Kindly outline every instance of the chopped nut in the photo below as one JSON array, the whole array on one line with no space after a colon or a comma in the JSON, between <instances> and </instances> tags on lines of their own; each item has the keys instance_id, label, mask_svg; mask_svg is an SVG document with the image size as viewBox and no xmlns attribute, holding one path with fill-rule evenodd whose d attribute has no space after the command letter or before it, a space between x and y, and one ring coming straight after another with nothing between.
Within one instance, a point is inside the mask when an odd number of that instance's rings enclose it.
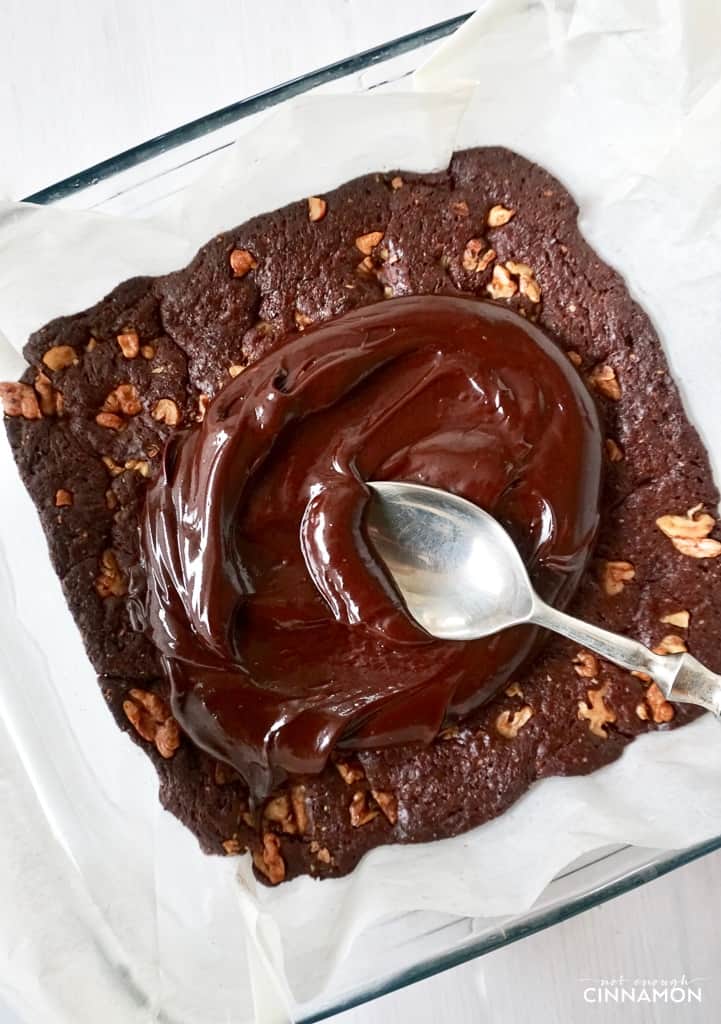
<instances>
[{"instance_id":1,"label":"chopped nut","mask_svg":"<svg viewBox=\"0 0 721 1024\"><path fill-rule=\"evenodd\" d=\"M360 827L368 823L378 816L379 811L368 806L366 791L359 790L354 793L349 807L350 817L352 827Z\"/></svg>"},{"instance_id":2,"label":"chopped nut","mask_svg":"<svg viewBox=\"0 0 721 1024\"><path fill-rule=\"evenodd\" d=\"M567 356L574 366L580 367L582 363L582 358L578 351L570 350L566 352Z\"/></svg>"},{"instance_id":3,"label":"chopped nut","mask_svg":"<svg viewBox=\"0 0 721 1024\"><path fill-rule=\"evenodd\" d=\"M516 682L512 682L506 687L505 691L506 695L510 697L514 697L516 696L523 699L524 695L523 691L520 685Z\"/></svg>"},{"instance_id":4,"label":"chopped nut","mask_svg":"<svg viewBox=\"0 0 721 1024\"><path fill-rule=\"evenodd\" d=\"M639 679L643 682L647 684L652 682L652 677L646 673L641 671L632 671L631 674L634 677Z\"/></svg>"},{"instance_id":5,"label":"chopped nut","mask_svg":"<svg viewBox=\"0 0 721 1024\"><path fill-rule=\"evenodd\" d=\"M344 782L349 785L364 779L365 775L363 768L358 763L351 763L338 760L334 762L337 770Z\"/></svg>"},{"instance_id":6,"label":"chopped nut","mask_svg":"<svg viewBox=\"0 0 721 1024\"><path fill-rule=\"evenodd\" d=\"M369 276L375 273L375 265L372 256L365 256L359 263L356 268L356 272L364 276Z\"/></svg>"},{"instance_id":7,"label":"chopped nut","mask_svg":"<svg viewBox=\"0 0 721 1024\"><path fill-rule=\"evenodd\" d=\"M171 714L169 706L161 697L151 692L135 688L130 690L129 697L123 704L124 713L139 735L148 742L154 743L158 751L165 760L171 758L180 745L180 737L178 727Z\"/></svg>"},{"instance_id":8,"label":"chopped nut","mask_svg":"<svg viewBox=\"0 0 721 1024\"><path fill-rule=\"evenodd\" d=\"M155 420L164 423L169 426L177 426L181 420L181 412L176 402L171 399L163 398L156 403L152 411L152 415Z\"/></svg>"},{"instance_id":9,"label":"chopped nut","mask_svg":"<svg viewBox=\"0 0 721 1024\"><path fill-rule=\"evenodd\" d=\"M397 800L394 794L388 791L383 791L371 790L372 796L391 825L395 824L397 820Z\"/></svg>"},{"instance_id":10,"label":"chopped nut","mask_svg":"<svg viewBox=\"0 0 721 1024\"><path fill-rule=\"evenodd\" d=\"M128 330L117 335L117 342L125 358L132 359L136 358L140 350L140 346L138 333L134 330Z\"/></svg>"},{"instance_id":11,"label":"chopped nut","mask_svg":"<svg viewBox=\"0 0 721 1024\"><path fill-rule=\"evenodd\" d=\"M683 554L690 557L701 558L717 557L721 552L721 542L709 537L710 533L716 524L716 520L709 514L702 511L702 506L697 506L688 510L685 516L679 515L665 515L656 519L656 525L672 542L675 548Z\"/></svg>"},{"instance_id":12,"label":"chopped nut","mask_svg":"<svg viewBox=\"0 0 721 1024\"><path fill-rule=\"evenodd\" d=\"M122 417L114 413L100 412L95 417L96 423L100 426L107 429L118 430L122 429L125 424Z\"/></svg>"},{"instance_id":13,"label":"chopped nut","mask_svg":"<svg viewBox=\"0 0 721 1024\"><path fill-rule=\"evenodd\" d=\"M373 231L357 237L355 240L355 244L359 251L365 256L369 256L375 246L379 244L383 237L384 231Z\"/></svg>"},{"instance_id":14,"label":"chopped nut","mask_svg":"<svg viewBox=\"0 0 721 1024\"><path fill-rule=\"evenodd\" d=\"M636 705L635 711L636 715L641 719L645 721L648 720L649 715L647 706L643 701Z\"/></svg>"},{"instance_id":15,"label":"chopped nut","mask_svg":"<svg viewBox=\"0 0 721 1024\"><path fill-rule=\"evenodd\" d=\"M451 208L458 216L467 217L470 212L467 202L462 200L451 203Z\"/></svg>"},{"instance_id":16,"label":"chopped nut","mask_svg":"<svg viewBox=\"0 0 721 1024\"><path fill-rule=\"evenodd\" d=\"M136 472L143 477L148 478L150 474L150 466L148 462L144 460L134 459L130 459L125 462L124 469Z\"/></svg>"},{"instance_id":17,"label":"chopped nut","mask_svg":"<svg viewBox=\"0 0 721 1024\"><path fill-rule=\"evenodd\" d=\"M106 549L101 556L101 570L95 581L95 587L100 597L105 598L112 596L119 597L124 596L127 591L126 584L119 567L115 553L110 549Z\"/></svg>"},{"instance_id":18,"label":"chopped nut","mask_svg":"<svg viewBox=\"0 0 721 1024\"><path fill-rule=\"evenodd\" d=\"M393 190L397 190L403 187L404 183L403 179L399 174L391 179L391 186Z\"/></svg>"},{"instance_id":19,"label":"chopped nut","mask_svg":"<svg viewBox=\"0 0 721 1024\"><path fill-rule=\"evenodd\" d=\"M492 263L496 256L495 251L491 248L485 249L485 243L482 239L472 238L467 243L462 258L462 265L465 270L471 272L482 272Z\"/></svg>"},{"instance_id":20,"label":"chopped nut","mask_svg":"<svg viewBox=\"0 0 721 1024\"><path fill-rule=\"evenodd\" d=\"M87 352L91 352L95 350L97 346L97 340L91 336L85 347Z\"/></svg>"},{"instance_id":21,"label":"chopped nut","mask_svg":"<svg viewBox=\"0 0 721 1024\"><path fill-rule=\"evenodd\" d=\"M512 739L516 737L523 726L529 721L533 714L532 708L528 705L525 705L517 711L511 712L507 710L500 713L496 718L495 727L499 734L508 739Z\"/></svg>"},{"instance_id":22,"label":"chopped nut","mask_svg":"<svg viewBox=\"0 0 721 1024\"><path fill-rule=\"evenodd\" d=\"M295 834L297 830L296 824L291 806L290 798L287 793L282 793L268 800L263 810L263 815L265 819L280 826L282 831L291 834Z\"/></svg>"},{"instance_id":23,"label":"chopped nut","mask_svg":"<svg viewBox=\"0 0 721 1024\"><path fill-rule=\"evenodd\" d=\"M624 588L625 583L635 579L635 570L632 564L626 561L604 561L601 566L601 580L603 588L606 594L610 596L618 595Z\"/></svg>"},{"instance_id":24,"label":"chopped nut","mask_svg":"<svg viewBox=\"0 0 721 1024\"><path fill-rule=\"evenodd\" d=\"M624 455L622 450L613 438L605 438L605 445L607 456L610 462L618 462L623 460Z\"/></svg>"},{"instance_id":25,"label":"chopped nut","mask_svg":"<svg viewBox=\"0 0 721 1024\"><path fill-rule=\"evenodd\" d=\"M487 216L487 223L490 227L494 228L502 226L508 223L515 214L516 211L497 204L490 209Z\"/></svg>"},{"instance_id":26,"label":"chopped nut","mask_svg":"<svg viewBox=\"0 0 721 1024\"><path fill-rule=\"evenodd\" d=\"M71 491L64 489L58 489L56 492L54 502L56 507L65 507L72 506L74 499Z\"/></svg>"},{"instance_id":27,"label":"chopped nut","mask_svg":"<svg viewBox=\"0 0 721 1024\"><path fill-rule=\"evenodd\" d=\"M660 655L674 654L687 652L688 649L683 638L675 634L670 634L663 637L659 643L652 648L653 652Z\"/></svg>"},{"instance_id":28,"label":"chopped nut","mask_svg":"<svg viewBox=\"0 0 721 1024\"><path fill-rule=\"evenodd\" d=\"M257 266L257 262L249 251L245 249L235 249L230 253L229 260L231 268L235 277L244 277L249 271Z\"/></svg>"},{"instance_id":29,"label":"chopped nut","mask_svg":"<svg viewBox=\"0 0 721 1024\"><path fill-rule=\"evenodd\" d=\"M645 699L651 711L653 721L658 724L671 721L675 715L675 710L672 704L666 700L662 692L655 682L651 684L646 691Z\"/></svg>"},{"instance_id":30,"label":"chopped nut","mask_svg":"<svg viewBox=\"0 0 721 1024\"><path fill-rule=\"evenodd\" d=\"M102 456L102 461L113 477L120 475L124 471L124 467L119 465L109 456Z\"/></svg>"},{"instance_id":31,"label":"chopped nut","mask_svg":"<svg viewBox=\"0 0 721 1024\"><path fill-rule=\"evenodd\" d=\"M228 370L230 377L234 379L242 373L244 368L243 364L232 364Z\"/></svg>"},{"instance_id":32,"label":"chopped nut","mask_svg":"<svg viewBox=\"0 0 721 1024\"><path fill-rule=\"evenodd\" d=\"M227 840L223 841L222 845L227 855L231 856L238 855L242 852L241 842L236 838L232 838Z\"/></svg>"},{"instance_id":33,"label":"chopped nut","mask_svg":"<svg viewBox=\"0 0 721 1024\"><path fill-rule=\"evenodd\" d=\"M313 196L308 198L308 214L310 222L315 222L319 221L325 217L327 210L327 204L326 200L320 197Z\"/></svg>"},{"instance_id":34,"label":"chopped nut","mask_svg":"<svg viewBox=\"0 0 721 1024\"><path fill-rule=\"evenodd\" d=\"M616 722L616 714L611 708L607 708L603 699L607 691L607 683L598 689L587 691L588 702L578 701L578 719L587 719L589 723L589 728L592 733L602 739L607 739L606 725Z\"/></svg>"},{"instance_id":35,"label":"chopped nut","mask_svg":"<svg viewBox=\"0 0 721 1024\"><path fill-rule=\"evenodd\" d=\"M107 395L103 405L102 412L121 413L127 416L137 415L143 409L135 386L131 384L124 384L117 387Z\"/></svg>"},{"instance_id":36,"label":"chopped nut","mask_svg":"<svg viewBox=\"0 0 721 1024\"><path fill-rule=\"evenodd\" d=\"M510 260L505 263L506 269L513 275L519 277L519 285L521 294L526 296L531 302L536 303L540 302L541 296L541 290L535 278L534 272L532 268L526 264Z\"/></svg>"},{"instance_id":37,"label":"chopped nut","mask_svg":"<svg viewBox=\"0 0 721 1024\"><path fill-rule=\"evenodd\" d=\"M314 321L307 315L296 309L294 315L295 324L299 331L303 331L307 327L312 325Z\"/></svg>"},{"instance_id":38,"label":"chopped nut","mask_svg":"<svg viewBox=\"0 0 721 1024\"><path fill-rule=\"evenodd\" d=\"M616 401L620 399L622 394L620 385L617 379L615 371L610 365L603 364L595 367L589 374L588 378L591 385L602 395L608 398Z\"/></svg>"},{"instance_id":39,"label":"chopped nut","mask_svg":"<svg viewBox=\"0 0 721 1024\"><path fill-rule=\"evenodd\" d=\"M147 360L152 360L155 355L155 347L149 344L141 346L140 353L143 358Z\"/></svg>"},{"instance_id":40,"label":"chopped nut","mask_svg":"<svg viewBox=\"0 0 721 1024\"><path fill-rule=\"evenodd\" d=\"M574 669L577 675L583 678L597 678L600 666L597 657L588 651L582 650L573 657Z\"/></svg>"},{"instance_id":41,"label":"chopped nut","mask_svg":"<svg viewBox=\"0 0 721 1024\"><path fill-rule=\"evenodd\" d=\"M383 289L384 298L387 299L393 298L395 294L393 287L390 285L385 285Z\"/></svg>"},{"instance_id":42,"label":"chopped nut","mask_svg":"<svg viewBox=\"0 0 721 1024\"><path fill-rule=\"evenodd\" d=\"M77 365L79 361L75 351L70 345L61 345L52 347L46 351L42 358L43 363L52 371L58 371L66 368L72 365Z\"/></svg>"},{"instance_id":43,"label":"chopped nut","mask_svg":"<svg viewBox=\"0 0 721 1024\"><path fill-rule=\"evenodd\" d=\"M459 727L456 725L450 725L441 730L438 735L438 740L443 741L447 741L456 737L459 733Z\"/></svg>"},{"instance_id":44,"label":"chopped nut","mask_svg":"<svg viewBox=\"0 0 721 1024\"><path fill-rule=\"evenodd\" d=\"M331 864L331 855L329 851L326 847L319 847L315 852L317 859L323 863L327 864Z\"/></svg>"},{"instance_id":45,"label":"chopped nut","mask_svg":"<svg viewBox=\"0 0 721 1024\"><path fill-rule=\"evenodd\" d=\"M669 624L680 628L687 629L689 626L690 618L690 614L688 610L681 610L677 612L667 614L661 617L660 621L665 624Z\"/></svg>"},{"instance_id":46,"label":"chopped nut","mask_svg":"<svg viewBox=\"0 0 721 1024\"><path fill-rule=\"evenodd\" d=\"M267 877L272 884L277 884L284 880L286 872L285 864L280 852L280 839L273 832L264 832L263 837L263 851L253 853L253 860L256 868Z\"/></svg>"},{"instance_id":47,"label":"chopped nut","mask_svg":"<svg viewBox=\"0 0 721 1024\"><path fill-rule=\"evenodd\" d=\"M486 287L486 289L493 299L504 299L512 297L518 289L517 285L506 268L498 264L494 266L492 281Z\"/></svg>"},{"instance_id":48,"label":"chopped nut","mask_svg":"<svg viewBox=\"0 0 721 1024\"><path fill-rule=\"evenodd\" d=\"M302 784L294 784L290 790L290 797L298 833L302 835L307 831L308 821L305 797L305 786Z\"/></svg>"},{"instance_id":49,"label":"chopped nut","mask_svg":"<svg viewBox=\"0 0 721 1024\"><path fill-rule=\"evenodd\" d=\"M0 383L0 396L5 414L10 417L22 417L29 420L40 419L42 415L35 392L29 385L21 383Z\"/></svg>"},{"instance_id":50,"label":"chopped nut","mask_svg":"<svg viewBox=\"0 0 721 1024\"><path fill-rule=\"evenodd\" d=\"M43 415L49 416L56 415L61 415L63 411L63 401L62 394L54 389L49 379L42 371L38 371L36 377L34 386L39 398L39 402Z\"/></svg>"}]
</instances>

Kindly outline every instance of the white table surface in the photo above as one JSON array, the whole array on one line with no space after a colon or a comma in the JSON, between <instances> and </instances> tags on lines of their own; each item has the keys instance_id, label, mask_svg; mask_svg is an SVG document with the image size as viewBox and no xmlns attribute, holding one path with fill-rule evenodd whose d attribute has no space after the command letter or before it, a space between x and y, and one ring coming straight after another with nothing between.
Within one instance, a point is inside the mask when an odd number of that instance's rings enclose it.
<instances>
[{"instance_id":1,"label":"white table surface","mask_svg":"<svg viewBox=\"0 0 721 1024\"><path fill-rule=\"evenodd\" d=\"M221 106L365 48L469 9L473 0L414 0L413 4L369 0L153 0L2 0L0 7L0 136L4 141L0 167L0 196L19 198L136 143ZM339 1024L388 1024L393 1021L509 1024L625 1020L647 1024L668 1021L716 1022L721 1012L721 853L717 853L570 921L466 965L337 1017ZM702 990L702 1003L601 1006L584 1001L585 978L610 979L623 976L627 979L696 978ZM20 1024L10 1010L0 1005L0 1024Z\"/></svg>"}]
</instances>

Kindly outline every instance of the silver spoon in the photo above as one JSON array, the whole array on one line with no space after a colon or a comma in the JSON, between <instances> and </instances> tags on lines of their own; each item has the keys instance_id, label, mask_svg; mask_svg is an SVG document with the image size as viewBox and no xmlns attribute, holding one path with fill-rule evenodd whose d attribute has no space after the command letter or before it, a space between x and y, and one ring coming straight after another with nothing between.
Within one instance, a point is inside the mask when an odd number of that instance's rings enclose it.
<instances>
[{"instance_id":1,"label":"silver spoon","mask_svg":"<svg viewBox=\"0 0 721 1024\"><path fill-rule=\"evenodd\" d=\"M515 545L501 525L489 514L464 499L428 486L397 482L376 482L368 484L374 495L369 507L367 522L368 538L388 569L411 616L430 634L444 640L474 640L521 623L532 623L565 636L614 664L652 676L666 699L697 704L721 716L721 678L688 653L659 656L636 641L581 621L549 606L536 595Z\"/></svg>"}]
</instances>

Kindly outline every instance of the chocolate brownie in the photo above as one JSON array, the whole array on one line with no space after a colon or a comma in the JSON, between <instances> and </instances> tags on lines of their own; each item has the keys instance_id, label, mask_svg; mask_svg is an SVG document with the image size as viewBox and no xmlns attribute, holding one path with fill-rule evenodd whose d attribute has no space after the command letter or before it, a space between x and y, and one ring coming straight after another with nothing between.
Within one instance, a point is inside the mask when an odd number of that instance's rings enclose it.
<instances>
[{"instance_id":1,"label":"chocolate brownie","mask_svg":"<svg viewBox=\"0 0 721 1024\"><path fill-rule=\"evenodd\" d=\"M145 580L138 530L147 486L161 472L164 444L180 429L202 420L210 400L244 369L285 344L289 334L372 303L407 295L466 294L507 306L539 326L560 346L595 396L606 443L601 522L593 559L569 607L572 613L667 652L688 649L718 672L721 656L716 640L721 622L721 547L713 518L718 498L705 450L680 401L655 330L618 275L595 255L577 230L577 206L559 182L541 168L502 148L480 148L455 154L447 170L433 174L375 174L256 218L209 241L187 268L160 278L133 278L84 313L57 319L31 336L24 353L30 365L20 383L1 385L8 435L20 473L40 515L56 571L115 720L155 761L163 804L196 834L204 851L231 854L250 849L261 877L274 883L306 872L321 877L348 873L368 849L385 843L426 841L463 832L501 813L539 777L587 773L615 759L636 735L689 722L698 709L666 703L652 681L623 672L555 636L496 696L464 718L447 722L434 741L334 753L322 773L291 776L264 802L252 806L246 785L234 769L193 744L174 720L158 651L143 628Z\"/></svg>"}]
</instances>

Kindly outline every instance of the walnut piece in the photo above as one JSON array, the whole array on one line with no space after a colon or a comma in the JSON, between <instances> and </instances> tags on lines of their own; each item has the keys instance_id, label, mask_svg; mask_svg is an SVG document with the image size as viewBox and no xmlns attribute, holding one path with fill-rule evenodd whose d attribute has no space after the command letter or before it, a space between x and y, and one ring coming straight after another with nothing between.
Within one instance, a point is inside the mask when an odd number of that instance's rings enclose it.
<instances>
[{"instance_id":1,"label":"walnut piece","mask_svg":"<svg viewBox=\"0 0 721 1024\"><path fill-rule=\"evenodd\" d=\"M610 462L615 463L623 460L624 456L623 451L613 438L606 438L605 441L606 454Z\"/></svg>"},{"instance_id":2,"label":"walnut piece","mask_svg":"<svg viewBox=\"0 0 721 1024\"><path fill-rule=\"evenodd\" d=\"M35 381L35 390L39 397L40 408L45 416L61 415L63 411L63 401L62 394L53 387L49 379L42 371L38 371Z\"/></svg>"},{"instance_id":3,"label":"walnut piece","mask_svg":"<svg viewBox=\"0 0 721 1024\"><path fill-rule=\"evenodd\" d=\"M700 505L689 509L685 516L672 514L662 516L656 519L656 525L672 542L675 548L684 555L700 559L718 557L721 553L721 542L708 536L717 522L710 514L702 511L704 506Z\"/></svg>"},{"instance_id":4,"label":"walnut piece","mask_svg":"<svg viewBox=\"0 0 721 1024\"><path fill-rule=\"evenodd\" d=\"M306 788L303 784L294 784L290 790L290 798L298 833L302 835L307 831L308 825L308 820L306 802L305 796Z\"/></svg>"},{"instance_id":5,"label":"walnut piece","mask_svg":"<svg viewBox=\"0 0 721 1024\"><path fill-rule=\"evenodd\" d=\"M127 591L126 584L119 567L116 556L112 549L106 549L101 556L101 567L100 572L95 581L95 588L101 598L106 598L111 596L120 597L124 596Z\"/></svg>"},{"instance_id":6,"label":"walnut piece","mask_svg":"<svg viewBox=\"0 0 721 1024\"><path fill-rule=\"evenodd\" d=\"M351 824L354 828L360 827L368 823L378 816L380 810L370 807L368 801L368 793L362 790L357 790L354 794L351 801L349 809Z\"/></svg>"},{"instance_id":7,"label":"walnut piece","mask_svg":"<svg viewBox=\"0 0 721 1024\"><path fill-rule=\"evenodd\" d=\"M647 721L649 716L648 712L648 708L645 702L643 701L636 705L635 711L636 715L643 721Z\"/></svg>"},{"instance_id":8,"label":"walnut piece","mask_svg":"<svg viewBox=\"0 0 721 1024\"><path fill-rule=\"evenodd\" d=\"M570 350L565 353L569 359L575 367L580 367L582 363L582 357L576 350Z\"/></svg>"},{"instance_id":9,"label":"walnut piece","mask_svg":"<svg viewBox=\"0 0 721 1024\"><path fill-rule=\"evenodd\" d=\"M372 796L391 825L395 824L397 820L397 800L395 795L389 791L385 791L371 790Z\"/></svg>"},{"instance_id":10,"label":"walnut piece","mask_svg":"<svg viewBox=\"0 0 721 1024\"><path fill-rule=\"evenodd\" d=\"M610 707L606 707L603 699L607 691L607 683L598 689L587 691L588 702L578 701L578 719L586 719L589 723L589 728L592 733L602 739L607 739L608 735L605 727L616 721L616 714Z\"/></svg>"},{"instance_id":11,"label":"walnut piece","mask_svg":"<svg viewBox=\"0 0 721 1024\"><path fill-rule=\"evenodd\" d=\"M152 360L155 355L155 349L153 345L147 344L140 347L140 353L144 359L148 360Z\"/></svg>"},{"instance_id":12,"label":"walnut piece","mask_svg":"<svg viewBox=\"0 0 721 1024\"><path fill-rule=\"evenodd\" d=\"M646 691L645 698L651 713L654 722L658 724L671 721L675 715L675 710L672 704L666 700L662 692L656 683L652 682Z\"/></svg>"},{"instance_id":13,"label":"walnut piece","mask_svg":"<svg viewBox=\"0 0 721 1024\"><path fill-rule=\"evenodd\" d=\"M496 718L495 727L499 734L507 739L514 739L518 734L525 724L529 721L533 714L532 708L528 705L525 705L517 711L512 712L507 710L500 713Z\"/></svg>"},{"instance_id":14,"label":"walnut piece","mask_svg":"<svg viewBox=\"0 0 721 1024\"><path fill-rule=\"evenodd\" d=\"M601 565L601 580L604 591L609 596L615 596L623 591L625 583L635 579L635 570L632 564L626 561L604 561Z\"/></svg>"},{"instance_id":15,"label":"walnut piece","mask_svg":"<svg viewBox=\"0 0 721 1024\"><path fill-rule=\"evenodd\" d=\"M660 642L652 648L653 652L660 655L674 654L687 652L688 649L683 638L675 634L668 634L662 638Z\"/></svg>"},{"instance_id":16,"label":"walnut piece","mask_svg":"<svg viewBox=\"0 0 721 1024\"><path fill-rule=\"evenodd\" d=\"M600 394L612 400L616 401L620 399L622 394L621 388L614 369L609 364L601 364L592 369L588 377L589 382L594 389Z\"/></svg>"},{"instance_id":17,"label":"walnut piece","mask_svg":"<svg viewBox=\"0 0 721 1024\"><path fill-rule=\"evenodd\" d=\"M679 628L688 629L690 621L690 612L687 610L682 610L675 612L666 614L660 618L661 623L675 626Z\"/></svg>"},{"instance_id":18,"label":"walnut piece","mask_svg":"<svg viewBox=\"0 0 721 1024\"><path fill-rule=\"evenodd\" d=\"M308 197L308 214L310 222L316 222L322 220L325 216L327 212L327 203L325 199L316 196Z\"/></svg>"},{"instance_id":19,"label":"walnut piece","mask_svg":"<svg viewBox=\"0 0 721 1024\"><path fill-rule=\"evenodd\" d=\"M397 190L403 187L404 183L403 179L399 174L391 179L391 186L393 190Z\"/></svg>"},{"instance_id":20,"label":"walnut piece","mask_svg":"<svg viewBox=\"0 0 721 1024\"><path fill-rule=\"evenodd\" d=\"M118 464L109 456L102 456L102 461L110 473L114 477L120 475L124 470L124 468Z\"/></svg>"},{"instance_id":21,"label":"walnut piece","mask_svg":"<svg viewBox=\"0 0 721 1024\"><path fill-rule=\"evenodd\" d=\"M297 308L294 313L294 319L296 326L299 331L303 331L307 327L312 325L314 321L308 316L299 310Z\"/></svg>"},{"instance_id":22,"label":"walnut piece","mask_svg":"<svg viewBox=\"0 0 721 1024\"><path fill-rule=\"evenodd\" d=\"M102 408L102 412L109 413L121 413L126 416L132 416L137 414L142 411L142 407L136 387L132 384L123 384L118 386L107 395Z\"/></svg>"},{"instance_id":23,"label":"walnut piece","mask_svg":"<svg viewBox=\"0 0 721 1024\"><path fill-rule=\"evenodd\" d=\"M128 330L117 335L116 339L124 357L130 359L136 358L140 350L140 346L138 333L134 330Z\"/></svg>"},{"instance_id":24,"label":"walnut piece","mask_svg":"<svg viewBox=\"0 0 721 1024\"><path fill-rule=\"evenodd\" d=\"M244 277L250 270L257 267L257 262L251 253L245 249L235 249L230 253L229 260L230 266L234 276L240 278Z\"/></svg>"},{"instance_id":25,"label":"walnut piece","mask_svg":"<svg viewBox=\"0 0 721 1024\"><path fill-rule=\"evenodd\" d=\"M465 270L469 272L482 272L492 263L496 256L495 251L491 248L486 249L483 239L471 238L467 243L462 256L462 265Z\"/></svg>"},{"instance_id":26,"label":"walnut piece","mask_svg":"<svg viewBox=\"0 0 721 1024\"><path fill-rule=\"evenodd\" d=\"M372 256L365 256L358 264L355 271L363 276L369 276L375 273L376 269Z\"/></svg>"},{"instance_id":27,"label":"walnut piece","mask_svg":"<svg viewBox=\"0 0 721 1024\"><path fill-rule=\"evenodd\" d=\"M178 726L171 714L169 706L161 697L151 692L134 688L129 691L129 698L123 702L123 711L138 734L146 741L154 743L161 756L165 759L170 759L179 747L180 737Z\"/></svg>"},{"instance_id":28,"label":"walnut piece","mask_svg":"<svg viewBox=\"0 0 721 1024\"><path fill-rule=\"evenodd\" d=\"M290 834L294 834L298 831L292 808L289 793L283 792L268 800L263 810L263 815L264 819L279 826L283 832Z\"/></svg>"},{"instance_id":29,"label":"walnut piece","mask_svg":"<svg viewBox=\"0 0 721 1024\"><path fill-rule=\"evenodd\" d=\"M72 365L77 365L79 361L75 351L70 345L61 345L52 347L45 352L42 358L42 362L52 371L58 371L66 368Z\"/></svg>"},{"instance_id":30,"label":"walnut piece","mask_svg":"<svg viewBox=\"0 0 721 1024\"><path fill-rule=\"evenodd\" d=\"M169 426L176 426L180 423L181 417L181 412L176 402L172 399L164 398L158 401L153 408L152 413L153 418L157 421L162 422Z\"/></svg>"},{"instance_id":31,"label":"walnut piece","mask_svg":"<svg viewBox=\"0 0 721 1024\"><path fill-rule=\"evenodd\" d=\"M532 303L539 303L541 299L541 288L536 280L532 268L526 264L508 260L505 264L506 269L513 275L519 278L519 283L520 293L526 296Z\"/></svg>"},{"instance_id":32,"label":"walnut piece","mask_svg":"<svg viewBox=\"0 0 721 1024\"><path fill-rule=\"evenodd\" d=\"M21 383L0 383L0 396L5 414L10 417L21 417L30 420L42 418L42 413L35 393L29 385Z\"/></svg>"},{"instance_id":33,"label":"walnut piece","mask_svg":"<svg viewBox=\"0 0 721 1024\"><path fill-rule=\"evenodd\" d=\"M357 237L355 240L355 247L365 256L369 256L375 246L379 244L384 235L384 231L372 231Z\"/></svg>"},{"instance_id":34,"label":"walnut piece","mask_svg":"<svg viewBox=\"0 0 721 1024\"><path fill-rule=\"evenodd\" d=\"M228 371L231 378L234 379L242 373L244 368L243 364L233 364L229 367Z\"/></svg>"},{"instance_id":35,"label":"walnut piece","mask_svg":"<svg viewBox=\"0 0 721 1024\"><path fill-rule=\"evenodd\" d=\"M599 671L599 662L596 656L590 652L581 649L573 658L574 668L576 674L582 678L597 678Z\"/></svg>"},{"instance_id":36,"label":"walnut piece","mask_svg":"<svg viewBox=\"0 0 721 1024\"><path fill-rule=\"evenodd\" d=\"M494 265L492 280L487 284L486 289L493 299L503 299L510 298L519 290L517 285L506 268L498 264Z\"/></svg>"},{"instance_id":37,"label":"walnut piece","mask_svg":"<svg viewBox=\"0 0 721 1024\"><path fill-rule=\"evenodd\" d=\"M503 226L509 222L515 214L515 210L504 207L503 205L497 204L490 209L487 215L487 222L488 226L494 228Z\"/></svg>"},{"instance_id":38,"label":"walnut piece","mask_svg":"<svg viewBox=\"0 0 721 1024\"><path fill-rule=\"evenodd\" d=\"M262 839L263 845L262 851L253 853L253 859L256 869L267 877L271 884L278 884L284 880L286 873L285 863L280 852L280 838L272 832L265 832Z\"/></svg>"},{"instance_id":39,"label":"walnut piece","mask_svg":"<svg viewBox=\"0 0 721 1024\"><path fill-rule=\"evenodd\" d=\"M222 845L226 854L230 856L238 855L244 850L240 842L237 837L235 837L230 839L223 841Z\"/></svg>"},{"instance_id":40,"label":"walnut piece","mask_svg":"<svg viewBox=\"0 0 721 1024\"><path fill-rule=\"evenodd\" d=\"M347 785L351 785L358 781L362 781L365 777L364 770L360 764L336 760L334 763L337 770L343 780Z\"/></svg>"},{"instance_id":41,"label":"walnut piece","mask_svg":"<svg viewBox=\"0 0 721 1024\"><path fill-rule=\"evenodd\" d=\"M74 500L72 492L66 489L58 489L56 492L54 502L56 507L68 507L73 505Z\"/></svg>"},{"instance_id":42,"label":"walnut piece","mask_svg":"<svg viewBox=\"0 0 721 1024\"><path fill-rule=\"evenodd\" d=\"M105 412L101 412L96 415L95 420L98 425L104 428L118 431L124 427L125 423L122 417L115 413Z\"/></svg>"},{"instance_id":43,"label":"walnut piece","mask_svg":"<svg viewBox=\"0 0 721 1024\"><path fill-rule=\"evenodd\" d=\"M516 696L523 699L524 695L523 691L521 687L516 681L509 683L505 690L506 695L510 697Z\"/></svg>"},{"instance_id":44,"label":"walnut piece","mask_svg":"<svg viewBox=\"0 0 721 1024\"><path fill-rule=\"evenodd\" d=\"M451 208L456 215L463 217L469 216L470 212L468 204L465 200L462 200L451 203Z\"/></svg>"}]
</instances>

